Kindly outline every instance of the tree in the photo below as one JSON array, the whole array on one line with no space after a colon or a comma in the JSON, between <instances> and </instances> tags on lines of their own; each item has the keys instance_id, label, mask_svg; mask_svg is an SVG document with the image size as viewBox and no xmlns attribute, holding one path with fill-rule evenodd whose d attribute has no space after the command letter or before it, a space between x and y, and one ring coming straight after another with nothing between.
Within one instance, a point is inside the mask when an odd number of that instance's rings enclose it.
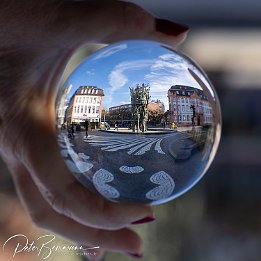
<instances>
[{"instance_id":1,"label":"tree","mask_svg":"<svg viewBox=\"0 0 261 261\"><path fill-rule=\"evenodd\" d=\"M155 126L156 124L160 124L162 119L164 115L164 106L162 102L158 100L157 101L153 101L149 102L148 107L148 113L149 123Z\"/></svg>"}]
</instances>

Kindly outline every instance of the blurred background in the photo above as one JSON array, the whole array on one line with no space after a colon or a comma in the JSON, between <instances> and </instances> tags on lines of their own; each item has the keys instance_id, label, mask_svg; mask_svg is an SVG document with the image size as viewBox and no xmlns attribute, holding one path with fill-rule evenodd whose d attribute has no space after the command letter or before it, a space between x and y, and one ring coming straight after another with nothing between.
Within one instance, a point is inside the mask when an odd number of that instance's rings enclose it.
<instances>
[{"instance_id":1,"label":"blurred background","mask_svg":"<svg viewBox=\"0 0 261 261\"><path fill-rule=\"evenodd\" d=\"M132 0L159 17L172 20L190 25L191 29L187 39L179 48L199 63L207 73L217 91L221 103L223 120L222 137L218 152L212 165L203 179L191 190L177 200L156 207L157 222L134 227L141 235L144 241L144 260L159 261L261 261L261 255L261 33L261 2L257 0L220 1L192 0L181 1L175 0ZM0 261L15 260L3 253L1 249L4 242L11 236L18 233L27 234L32 240L45 232L36 229L21 206L16 196L11 179L5 166L0 160ZM105 256L103 260L108 261L132 260L119 254L110 253ZM52 260L82 260L74 256L57 256L48 259ZM38 260L36 255L19 256L19 260Z\"/></svg>"}]
</instances>

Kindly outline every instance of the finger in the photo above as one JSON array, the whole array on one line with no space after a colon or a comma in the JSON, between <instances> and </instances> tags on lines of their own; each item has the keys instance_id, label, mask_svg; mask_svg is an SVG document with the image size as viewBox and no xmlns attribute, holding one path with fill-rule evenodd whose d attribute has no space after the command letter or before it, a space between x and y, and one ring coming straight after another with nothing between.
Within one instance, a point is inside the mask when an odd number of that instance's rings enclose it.
<instances>
[{"instance_id":1,"label":"finger","mask_svg":"<svg viewBox=\"0 0 261 261\"><path fill-rule=\"evenodd\" d=\"M114 231L100 230L82 225L69 218L54 211L44 199L32 180L30 175L24 166L20 165L15 167L16 175L14 175L14 180L17 191L23 204L26 208L35 224L42 228L48 229L80 244L83 246L87 246L94 247L98 246L101 248L97 250L86 250L90 257L96 258L96 255L90 255L97 251L97 258L102 255L102 249L126 253L140 253L142 245L141 241L138 235L131 230L126 228Z\"/></svg>"},{"instance_id":2,"label":"finger","mask_svg":"<svg viewBox=\"0 0 261 261\"><path fill-rule=\"evenodd\" d=\"M73 219L85 225L97 228L106 229L117 229L125 227L134 222L142 219L146 217L153 217L153 211L151 207L143 205L119 204L107 201L97 194L84 187L76 180L68 169L60 154L60 151L58 147L56 134L54 129L45 126L52 125L48 116L46 120L42 119L39 123L39 119L31 119L31 124L25 136L20 138L25 142L21 146L20 156L26 167L29 171L33 180L37 185L43 196L56 211Z\"/></svg>"},{"instance_id":3,"label":"finger","mask_svg":"<svg viewBox=\"0 0 261 261\"><path fill-rule=\"evenodd\" d=\"M168 44L175 45L183 41L188 30L187 26L164 20L158 19L140 7L132 3L117 1L84 1L80 2L64 1L62 5L56 10L57 12L56 18L53 23L54 25L54 31L58 30L55 38L63 38L63 43L66 43L72 46L78 46L87 42L104 43L109 43L122 40L131 39L143 39L160 41Z\"/></svg>"}]
</instances>

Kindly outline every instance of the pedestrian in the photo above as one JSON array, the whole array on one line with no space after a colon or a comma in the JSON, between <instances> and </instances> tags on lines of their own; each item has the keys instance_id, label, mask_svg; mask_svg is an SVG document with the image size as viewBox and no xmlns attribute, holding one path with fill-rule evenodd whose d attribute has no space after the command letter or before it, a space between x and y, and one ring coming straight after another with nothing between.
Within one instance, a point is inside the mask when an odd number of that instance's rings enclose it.
<instances>
[{"instance_id":1,"label":"pedestrian","mask_svg":"<svg viewBox=\"0 0 261 261\"><path fill-rule=\"evenodd\" d=\"M89 123L87 119L86 119L84 123L85 129L85 135L86 133L85 137L87 138L88 137L88 133Z\"/></svg>"},{"instance_id":2,"label":"pedestrian","mask_svg":"<svg viewBox=\"0 0 261 261\"><path fill-rule=\"evenodd\" d=\"M72 122L71 127L71 138L74 138L74 124Z\"/></svg>"}]
</instances>

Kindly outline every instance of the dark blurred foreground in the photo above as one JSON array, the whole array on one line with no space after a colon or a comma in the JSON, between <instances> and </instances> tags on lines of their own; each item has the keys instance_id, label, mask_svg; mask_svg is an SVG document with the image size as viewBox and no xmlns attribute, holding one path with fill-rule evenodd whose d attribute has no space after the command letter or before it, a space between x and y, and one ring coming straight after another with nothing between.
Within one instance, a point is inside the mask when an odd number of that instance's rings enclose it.
<instances>
[{"instance_id":1,"label":"dark blurred foreground","mask_svg":"<svg viewBox=\"0 0 261 261\"><path fill-rule=\"evenodd\" d=\"M176 200L160 206L155 207L157 220L153 223L135 227L144 239L144 261L261 261L261 68L261 48L260 29L256 33L242 32L238 27L243 25L248 16L245 12L244 20L237 18L237 29L228 31L223 34L219 31L198 31L188 38L184 50L194 58L207 70L220 98L223 117L223 123L221 143L214 162L205 176L194 188ZM7 257L2 250L2 245L10 236L20 233L28 234L32 239L43 233L35 228L19 203L14 191L11 179L5 167L0 161L0 261L16 260L11 257ZM226 8L226 18L221 25L225 28L236 14L232 9ZM175 10L181 21L186 17L184 9L176 9L172 6L174 11L171 15L167 12L169 20L175 18ZM103 259L107 261L126 260L132 260L119 254L109 254ZM80 258L68 256L57 256L47 259L52 261L63 260L74 261ZM23 258L18 256L18 260L38 260L38 256L27 254ZM199 26L207 26L206 21L207 17L203 15ZM217 26L221 19L218 15L212 22ZM246 25L252 25L251 21L258 16L253 16ZM208 14L204 10L197 6L196 10ZM165 0L165 4L173 2ZM234 2L230 1L230 5L234 6ZM189 8L194 8L192 2ZM184 11L178 14L178 10ZM192 23L194 18L190 16ZM155 4L160 2L151 1ZM239 30L241 34L236 34Z\"/></svg>"}]
</instances>

